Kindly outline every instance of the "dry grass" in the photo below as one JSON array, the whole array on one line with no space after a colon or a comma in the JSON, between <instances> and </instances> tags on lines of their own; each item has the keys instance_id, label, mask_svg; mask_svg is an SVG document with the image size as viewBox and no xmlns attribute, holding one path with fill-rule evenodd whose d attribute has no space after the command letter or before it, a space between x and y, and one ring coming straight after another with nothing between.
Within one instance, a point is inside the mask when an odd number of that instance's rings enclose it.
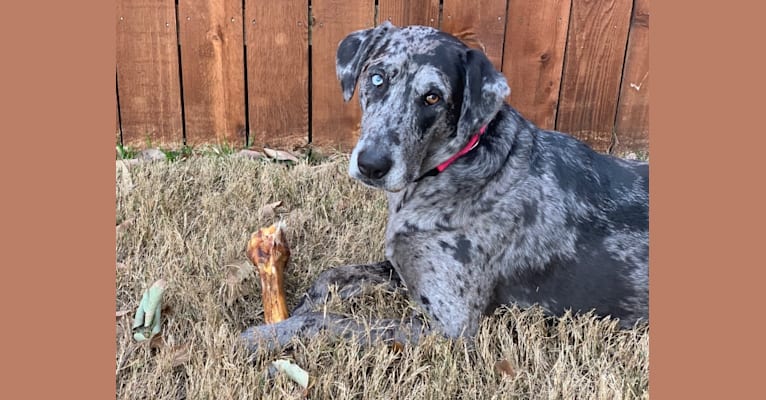
<instances>
[{"instance_id":1,"label":"dry grass","mask_svg":"<svg viewBox=\"0 0 766 400\"><path fill-rule=\"evenodd\" d=\"M509 399L627 399L648 397L648 330L618 331L613 322L578 316L547 322L538 310L503 309L485 320L473 344L432 336L417 346L397 351L380 344L364 350L350 343L321 337L294 343L291 349L278 353L258 352L251 363L237 336L246 326L263 322L258 279L245 280L240 297L227 288L228 264L245 259L244 248L251 232L280 218L286 220L292 255L286 280L290 308L319 272L336 265L382 260L386 210L384 194L364 188L346 177L346 160L341 159L314 166L303 164L291 167L233 158L200 157L174 163L162 162L137 166L117 172L117 222L130 221L117 240L117 310L131 310L129 315L117 319L116 389L118 399L198 399L301 398L302 390L282 375L267 380L266 364L277 357L287 357L309 371L312 381L308 396L318 399ZM170 282L164 301L169 307L163 327L163 344L155 348L133 342L130 332L131 318L143 290L160 277ZM375 292L344 304L334 301L327 306L330 310L364 316L399 315L412 311L404 295ZM285 203L275 216L261 216L260 208L279 199ZM512 377L495 371L495 362L506 358L513 369ZM177 349L188 345L188 358Z\"/></svg>"}]
</instances>

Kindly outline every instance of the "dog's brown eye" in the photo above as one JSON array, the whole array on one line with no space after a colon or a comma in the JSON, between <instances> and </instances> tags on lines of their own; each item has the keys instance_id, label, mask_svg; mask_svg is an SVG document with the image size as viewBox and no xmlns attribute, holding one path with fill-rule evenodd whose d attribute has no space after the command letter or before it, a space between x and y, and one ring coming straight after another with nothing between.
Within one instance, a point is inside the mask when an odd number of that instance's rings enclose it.
<instances>
[{"instance_id":1,"label":"dog's brown eye","mask_svg":"<svg viewBox=\"0 0 766 400\"><path fill-rule=\"evenodd\" d=\"M439 102L440 101L440 97L437 95L432 93L425 96L424 100L427 105L433 105Z\"/></svg>"}]
</instances>

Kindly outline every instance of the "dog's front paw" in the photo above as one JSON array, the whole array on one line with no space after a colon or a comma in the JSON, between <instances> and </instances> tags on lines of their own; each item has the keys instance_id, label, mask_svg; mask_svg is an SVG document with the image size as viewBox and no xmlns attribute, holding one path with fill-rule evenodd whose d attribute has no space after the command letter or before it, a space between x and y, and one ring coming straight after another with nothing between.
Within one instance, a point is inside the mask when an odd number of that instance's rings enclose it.
<instances>
[{"instance_id":1,"label":"dog's front paw","mask_svg":"<svg viewBox=\"0 0 766 400\"><path fill-rule=\"evenodd\" d=\"M260 349L267 351L271 351L285 346L295 335L296 331L295 327L296 323L296 316L276 323L253 326L242 332L240 336L245 342L247 349L252 352L256 352Z\"/></svg>"},{"instance_id":2,"label":"dog's front paw","mask_svg":"<svg viewBox=\"0 0 766 400\"><path fill-rule=\"evenodd\" d=\"M338 317L330 314L312 312L293 316L277 323L253 326L245 330L240 336L245 342L248 349L252 352L262 349L269 351L285 347L294 337L298 336L303 338L313 336L326 329L328 324L332 320L338 319Z\"/></svg>"}]
</instances>

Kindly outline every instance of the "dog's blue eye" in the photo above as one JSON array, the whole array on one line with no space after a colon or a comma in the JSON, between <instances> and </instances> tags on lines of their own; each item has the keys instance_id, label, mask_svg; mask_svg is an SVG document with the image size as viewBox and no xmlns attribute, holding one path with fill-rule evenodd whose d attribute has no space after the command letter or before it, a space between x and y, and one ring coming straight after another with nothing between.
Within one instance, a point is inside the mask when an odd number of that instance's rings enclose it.
<instances>
[{"instance_id":1,"label":"dog's blue eye","mask_svg":"<svg viewBox=\"0 0 766 400\"><path fill-rule=\"evenodd\" d=\"M371 83L375 86L381 86L384 82L384 81L383 77L379 74L375 74L371 76Z\"/></svg>"}]
</instances>

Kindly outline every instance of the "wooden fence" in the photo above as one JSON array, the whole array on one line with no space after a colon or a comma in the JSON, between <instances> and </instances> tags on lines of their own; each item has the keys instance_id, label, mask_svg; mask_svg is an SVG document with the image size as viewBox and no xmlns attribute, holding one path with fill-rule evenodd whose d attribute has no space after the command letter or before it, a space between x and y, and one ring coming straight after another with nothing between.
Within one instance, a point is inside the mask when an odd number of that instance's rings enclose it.
<instances>
[{"instance_id":1,"label":"wooden fence","mask_svg":"<svg viewBox=\"0 0 766 400\"><path fill-rule=\"evenodd\" d=\"M495 66L505 73L512 91L509 102L539 126L574 134L602 152L648 151L648 37L648 0L278 0L117 0L117 140L130 147L194 145L220 143L291 148L308 144L350 150L358 135L360 112L356 98L344 105L335 75L334 59L337 43L352 30L369 28L386 19L398 25L411 24L431 25L456 34L474 34Z\"/></svg>"}]
</instances>

